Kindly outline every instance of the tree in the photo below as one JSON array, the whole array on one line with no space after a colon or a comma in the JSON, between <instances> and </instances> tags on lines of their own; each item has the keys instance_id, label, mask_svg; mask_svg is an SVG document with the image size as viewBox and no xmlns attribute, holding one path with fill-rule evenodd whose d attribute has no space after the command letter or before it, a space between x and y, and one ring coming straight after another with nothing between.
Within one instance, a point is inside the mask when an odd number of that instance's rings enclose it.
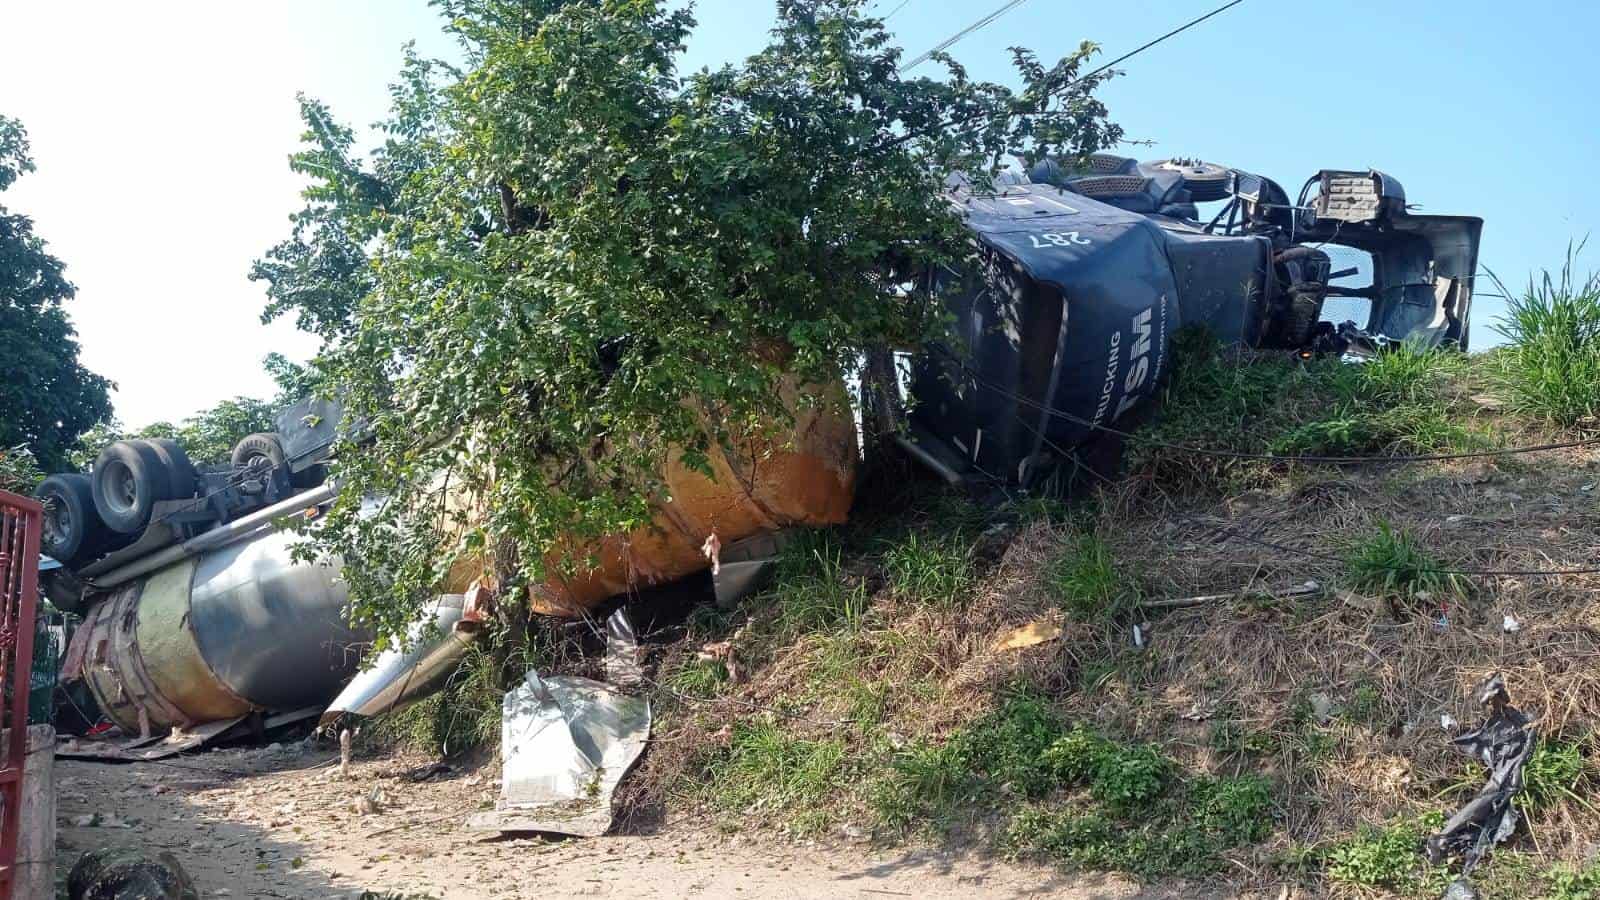
<instances>
[{"instance_id":1,"label":"tree","mask_svg":"<svg viewBox=\"0 0 1600 900\"><path fill-rule=\"evenodd\" d=\"M408 68L380 160L405 159L387 173L360 168L349 155L350 133L328 126L324 107L305 105L311 148L294 163L316 179L289 245L276 247L256 273L270 282L274 316L292 309L327 342L319 365L371 428L369 442L340 452L345 489L318 533L323 548L343 554L356 612L387 634L399 633L446 567L463 554L485 557L508 587L540 579L547 552L645 524L667 454L704 469L709 443L785 425L775 386L785 372L814 383L835 380L870 347L917 345L944 327L935 302L899 288L917 272L970 253L970 239L946 195L946 176L961 173L980 191L1011 155L1088 154L1121 139L1092 90L1110 73L1082 77L1091 44L1048 68L1023 49L1012 50L1023 90L973 80L945 55L946 79L899 77L900 52L861 0L780 0L770 46L741 64L683 75L676 67L694 19L655 0L439 0L465 50L466 71ZM480 515L447 524L434 494L440 473L476 500ZM336 275L319 290L317 259L353 260L359 248L371 265L326 267ZM376 514L358 515L361 496L388 498ZM306 223L359 222L319 232Z\"/></svg>"},{"instance_id":2,"label":"tree","mask_svg":"<svg viewBox=\"0 0 1600 900\"><path fill-rule=\"evenodd\" d=\"M0 207L0 447L26 446L40 467L48 471L64 466L79 434L111 416L110 381L85 369L78 361L79 344L62 304L73 297L76 289L64 278L64 265L47 251L45 242L34 234L32 219ZM19 176L34 170L25 130L19 121L0 116L0 192L8 188Z\"/></svg>"}]
</instances>

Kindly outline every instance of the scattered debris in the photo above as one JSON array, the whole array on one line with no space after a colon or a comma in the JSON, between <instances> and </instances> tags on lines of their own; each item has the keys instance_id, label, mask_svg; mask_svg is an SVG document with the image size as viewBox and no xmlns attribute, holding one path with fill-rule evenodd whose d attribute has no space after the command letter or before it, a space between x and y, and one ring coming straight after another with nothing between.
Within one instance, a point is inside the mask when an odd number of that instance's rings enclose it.
<instances>
[{"instance_id":1,"label":"scattered debris","mask_svg":"<svg viewBox=\"0 0 1600 900\"><path fill-rule=\"evenodd\" d=\"M1522 623L1512 615L1508 613L1504 616L1502 628L1505 633L1517 633L1522 629Z\"/></svg>"},{"instance_id":2,"label":"scattered debris","mask_svg":"<svg viewBox=\"0 0 1600 900\"><path fill-rule=\"evenodd\" d=\"M737 660L734 647L732 641L727 640L705 644L697 654L697 658L702 661L717 661L723 664L727 672L729 681L736 684L742 681L743 671Z\"/></svg>"},{"instance_id":3,"label":"scattered debris","mask_svg":"<svg viewBox=\"0 0 1600 900\"><path fill-rule=\"evenodd\" d=\"M1461 858L1462 874L1446 897L1476 897L1468 879L1473 869L1492 846L1506 840L1514 831L1519 818L1512 801L1524 786L1523 768L1537 743L1537 733L1528 717L1511 705L1502 676L1498 672L1477 689L1477 701L1490 711L1481 727L1453 739L1454 747L1482 762L1488 770L1488 779L1479 793L1448 820L1439 833L1429 837L1426 843L1426 854L1431 863L1438 865L1453 857Z\"/></svg>"},{"instance_id":4,"label":"scattered debris","mask_svg":"<svg viewBox=\"0 0 1600 900\"><path fill-rule=\"evenodd\" d=\"M721 541L713 531L704 541L701 550L710 563L712 576L720 574L720 557Z\"/></svg>"},{"instance_id":5,"label":"scattered debris","mask_svg":"<svg viewBox=\"0 0 1600 900\"><path fill-rule=\"evenodd\" d=\"M1442 730L1449 731L1455 730L1459 724L1455 718L1447 713L1440 715L1440 725Z\"/></svg>"},{"instance_id":6,"label":"scattered debris","mask_svg":"<svg viewBox=\"0 0 1600 900\"><path fill-rule=\"evenodd\" d=\"M1041 618L1010 631L995 644L995 650L1017 650L1056 640L1062 636L1063 630L1060 624L1048 618Z\"/></svg>"},{"instance_id":7,"label":"scattered debris","mask_svg":"<svg viewBox=\"0 0 1600 900\"><path fill-rule=\"evenodd\" d=\"M188 875L176 858L170 852L163 852L153 859L127 848L104 848L85 853L72 868L68 876L67 893L69 900L199 900L199 893Z\"/></svg>"},{"instance_id":8,"label":"scattered debris","mask_svg":"<svg viewBox=\"0 0 1600 900\"><path fill-rule=\"evenodd\" d=\"M643 685L645 679L642 666L642 651L633 625L624 608L618 608L606 621L606 646L604 664L607 681L625 691L632 691Z\"/></svg>"},{"instance_id":9,"label":"scattered debris","mask_svg":"<svg viewBox=\"0 0 1600 900\"><path fill-rule=\"evenodd\" d=\"M612 796L621 779L641 755L650 731L651 713L648 701L589 679L564 676L542 677L530 670L523 685L505 695L502 731L503 778L501 795L494 810L472 816L466 826L489 831L538 831L592 837L603 835L613 821Z\"/></svg>"},{"instance_id":10,"label":"scattered debris","mask_svg":"<svg viewBox=\"0 0 1600 900\"><path fill-rule=\"evenodd\" d=\"M113 814L109 814L96 813L73 816L68 820L70 825L74 827L94 827L116 829L125 829L133 827L133 823L120 818Z\"/></svg>"},{"instance_id":11,"label":"scattered debris","mask_svg":"<svg viewBox=\"0 0 1600 900\"><path fill-rule=\"evenodd\" d=\"M1145 608L1183 608L1217 602L1231 601L1258 594L1246 588L1236 592L1199 595L1189 597L1147 600L1141 601L1139 605ZM1300 584L1282 591L1264 592L1268 596L1276 598L1294 598L1322 593L1322 586L1316 580L1308 580Z\"/></svg>"},{"instance_id":12,"label":"scattered debris","mask_svg":"<svg viewBox=\"0 0 1600 900\"><path fill-rule=\"evenodd\" d=\"M1147 641L1146 630L1149 626L1148 622L1132 625L1132 641L1135 648L1143 649L1146 645Z\"/></svg>"},{"instance_id":13,"label":"scattered debris","mask_svg":"<svg viewBox=\"0 0 1600 900\"><path fill-rule=\"evenodd\" d=\"M1309 701L1313 716L1319 725L1325 725L1332 719L1335 707L1334 701L1328 694L1318 692L1311 695Z\"/></svg>"},{"instance_id":14,"label":"scattered debris","mask_svg":"<svg viewBox=\"0 0 1600 900\"><path fill-rule=\"evenodd\" d=\"M352 748L352 731L348 728L340 730L339 739L340 757L339 774L342 779L348 779Z\"/></svg>"}]
</instances>

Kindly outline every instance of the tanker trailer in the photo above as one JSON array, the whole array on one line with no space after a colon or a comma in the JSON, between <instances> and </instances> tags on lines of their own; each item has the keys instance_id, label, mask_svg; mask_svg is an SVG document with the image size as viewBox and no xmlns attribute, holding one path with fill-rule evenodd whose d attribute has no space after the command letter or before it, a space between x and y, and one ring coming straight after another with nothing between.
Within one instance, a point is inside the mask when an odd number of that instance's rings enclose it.
<instances>
[{"instance_id":1,"label":"tanker trailer","mask_svg":"<svg viewBox=\"0 0 1600 900\"><path fill-rule=\"evenodd\" d=\"M198 724L238 719L256 711L319 710L358 669L360 646L368 636L346 623L346 593L335 566L294 560L290 548L299 537L276 526L284 515L314 515L334 494L330 485L298 495L99 577L89 588L86 617L73 636L62 673L63 681L81 679L106 717L128 734L144 736L169 729L187 730Z\"/></svg>"}]
</instances>

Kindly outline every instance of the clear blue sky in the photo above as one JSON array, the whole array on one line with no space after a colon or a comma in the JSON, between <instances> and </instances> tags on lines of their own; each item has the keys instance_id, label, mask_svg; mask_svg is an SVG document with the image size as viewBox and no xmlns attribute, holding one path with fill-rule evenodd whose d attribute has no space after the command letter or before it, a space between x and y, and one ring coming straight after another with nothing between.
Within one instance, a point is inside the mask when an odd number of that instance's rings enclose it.
<instances>
[{"instance_id":1,"label":"clear blue sky","mask_svg":"<svg viewBox=\"0 0 1600 900\"><path fill-rule=\"evenodd\" d=\"M81 290L72 312L82 335L86 363L119 382L118 411L128 424L178 418L236 393L267 394L258 359L273 348L304 356L314 344L286 327L260 327L261 288L244 279L251 260L286 232L298 185L284 165L298 135L293 94L298 89L320 96L344 119L363 124L381 117L404 40L415 38L426 53L451 53L425 0L299 0L250 6L201 2L113 5L62 0L10 9L0 40L0 111L29 125L40 170L5 193L3 203L33 216ZM1318 4L1247 0L1233 9L1131 60L1103 95L1130 136L1155 142L1128 152L1146 158L1192 155L1262 173L1293 190L1318 168L1380 167L1404 181L1409 200L1429 212L1475 214L1486 219L1482 261L1519 287L1534 268L1558 265L1568 242L1600 229L1593 177L1600 164L1600 74L1593 61L1600 7L1586 3L1423 0ZM1218 4L1221 0L1030 0L951 49L977 78L1011 80L1006 47L1021 43L1052 60L1087 38L1103 44L1107 60ZM701 0L687 67L736 60L762 46L774 6L765 0ZM913 56L1002 4L1000 0L912 0L888 24ZM1474 311L1476 345L1488 344L1500 301L1481 297ZM1599 267L1598 247L1583 262Z\"/></svg>"}]
</instances>

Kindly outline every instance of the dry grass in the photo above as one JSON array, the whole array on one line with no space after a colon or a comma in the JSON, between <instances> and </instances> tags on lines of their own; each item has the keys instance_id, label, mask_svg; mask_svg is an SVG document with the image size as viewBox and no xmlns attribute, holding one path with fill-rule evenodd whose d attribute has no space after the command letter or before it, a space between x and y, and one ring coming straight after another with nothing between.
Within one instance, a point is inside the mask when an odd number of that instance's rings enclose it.
<instances>
[{"instance_id":1,"label":"dry grass","mask_svg":"<svg viewBox=\"0 0 1600 900\"><path fill-rule=\"evenodd\" d=\"M1073 620L1048 582L1052 563L1081 536L1085 521L1019 524L1003 534L962 532L975 545L975 581L949 603L898 596L882 571L876 543L856 539L837 577L871 597L863 613L848 624L793 632L781 628L782 599L769 596L663 652L658 665L664 684L709 640L731 639L742 675L700 698L663 691L657 739L625 801L629 827L645 828L665 813L716 817L740 828L762 818L785 829L803 808L806 835L861 828L885 841L903 837L875 826L870 790L899 747L937 744L991 710L1019 683L1041 689L1063 715L1122 741L1153 741L1185 771L1198 775L1266 774L1275 786L1273 835L1262 845L1229 854L1236 886L1276 893L1276 882L1305 880L1316 892L1368 896L1370 890L1325 882L1316 854L1369 825L1458 807L1482 782L1477 766L1451 749L1441 715L1469 727L1482 717L1470 702L1473 687L1494 671L1504 672L1516 706L1539 717L1541 734L1583 743L1587 768L1576 791L1536 811L1504 855L1524 866L1586 865L1600 849L1600 774L1591 737L1600 718L1600 577L1486 577L1416 596L1367 596L1350 591L1340 562L1277 550L1219 533L1217 525L1283 546L1339 557L1385 522L1409 533L1435 558L1450 566L1502 569L1584 567L1600 561L1600 454L1589 449L1512 460L1280 472L1244 493L1217 499L1165 493L1138 479L1102 489L1091 522L1137 595L1152 600L1237 591L1237 598L1178 609L1147 609L1106 620ZM843 752L791 811L719 808L707 767L735 738L731 722L771 722L798 741L838 742ZM996 641L1013 628L1042 618L1063 625L1062 638L1022 650L997 650ZM969 843L1001 823L975 815L933 839ZM1312 578L1327 588L1321 595L1287 598L1281 592ZM1150 636L1145 650L1133 647L1130 627L1138 622ZM1501 628L1508 613L1522 624L1515 634ZM934 527L941 517L931 515L912 527ZM1500 434L1502 441L1527 442L1532 436Z\"/></svg>"}]
</instances>

